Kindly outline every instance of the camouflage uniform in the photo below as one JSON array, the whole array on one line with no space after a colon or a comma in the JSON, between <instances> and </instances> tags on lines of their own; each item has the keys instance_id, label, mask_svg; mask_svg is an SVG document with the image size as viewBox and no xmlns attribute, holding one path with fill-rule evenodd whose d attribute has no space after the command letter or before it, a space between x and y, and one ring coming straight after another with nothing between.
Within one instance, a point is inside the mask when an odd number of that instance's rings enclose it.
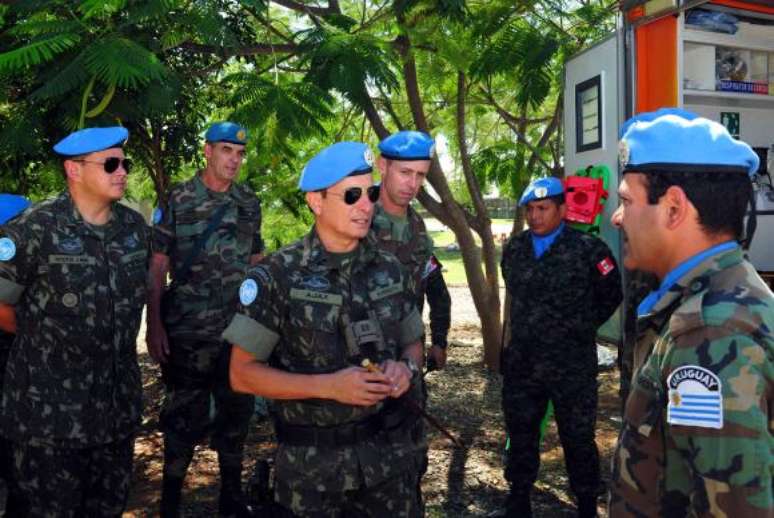
<instances>
[{"instance_id":1,"label":"camouflage uniform","mask_svg":"<svg viewBox=\"0 0 774 518\"><path fill-rule=\"evenodd\" d=\"M234 314L239 285L249 264L250 256L261 252L263 245L260 232L261 212L259 200L247 186L232 184L227 192L215 192L206 187L199 173L189 180L172 188L160 219L153 227L153 251L170 257L172 284L164 299L164 322L170 343L170 357L163 367L166 394L160 417L161 428L165 435L165 474L183 479L190 463L195 444L203 439L212 428L211 446L219 453L222 482L225 470L240 478L243 448L254 400L252 396L233 393L228 381L229 344L222 341L221 334ZM192 262L184 282L178 282L177 275L200 235L204 233L215 212L224 204L229 204L220 223ZM210 395L215 399L216 414L214 422L210 423Z\"/></svg>"},{"instance_id":2,"label":"camouflage uniform","mask_svg":"<svg viewBox=\"0 0 774 518\"><path fill-rule=\"evenodd\" d=\"M139 214L115 202L112 206L112 220L101 228L85 224L68 192L54 199L40 204L2 228L0 235L16 243L16 255L0 264L0 300L15 307L18 328L16 341L9 355L2 398L2 434L14 441L15 473L30 506L30 515L82 516L87 515L120 516L127 498L132 464L133 437L140 423L142 387L136 353L136 338L146 294L145 287L150 247L147 227Z\"/></svg>"},{"instance_id":3,"label":"camouflage uniform","mask_svg":"<svg viewBox=\"0 0 774 518\"><path fill-rule=\"evenodd\" d=\"M372 224L372 229L377 238L380 248L394 254L407 269L412 276L415 288L416 303L421 314L426 295L430 308L431 343L442 348L447 348L447 337L450 325L451 301L442 273L442 266L433 255L433 243L419 214L412 208L408 206L407 217L402 221L388 214L381 204L376 204ZM424 422L421 418L414 417L413 431L420 463L419 484L428 467L428 447ZM417 386L416 399L425 403L427 397L425 384L423 379Z\"/></svg>"},{"instance_id":4,"label":"camouflage uniform","mask_svg":"<svg viewBox=\"0 0 774 518\"><path fill-rule=\"evenodd\" d=\"M685 275L657 302L652 311L638 319L639 337L634 357L635 375L624 418L624 426L614 455L610 509L610 517L627 516L697 517L702 516L771 517L774 509L772 446L772 395L774 391L774 296L737 248L707 258ZM704 393L702 407L712 407L711 401L717 401L715 411L720 410L720 423L700 425L713 410L700 410L693 425L675 423L682 400L688 401L691 396L681 392L680 378L689 371L705 373L704 384L694 383L694 389ZM711 391L702 387L715 384Z\"/></svg>"},{"instance_id":5,"label":"camouflage uniform","mask_svg":"<svg viewBox=\"0 0 774 518\"><path fill-rule=\"evenodd\" d=\"M510 315L511 339L503 354L503 411L511 444L504 473L514 494L529 493L537 477L539 464L539 428L549 400L553 402L571 487L576 495L596 494L599 486L599 461L594 438L597 404L597 358L595 340L596 330L612 315L622 298L620 274L609 249L601 240L566 226L540 259L535 259L530 231L525 231L510 238L504 246L501 268L507 288L512 297Z\"/></svg>"},{"instance_id":6,"label":"camouflage uniform","mask_svg":"<svg viewBox=\"0 0 774 518\"><path fill-rule=\"evenodd\" d=\"M624 270L624 281L626 288L624 292L623 321L623 339L620 345L617 361L620 375L619 382L619 395L622 416L626 401L630 392L633 373L634 350L637 340L636 332L637 310L638 306L649 292L658 287L658 282L654 275L639 271Z\"/></svg>"},{"instance_id":7,"label":"camouflage uniform","mask_svg":"<svg viewBox=\"0 0 774 518\"><path fill-rule=\"evenodd\" d=\"M304 239L279 251L248 271L246 284L253 283L258 298L239 309L223 337L276 368L293 373L317 374L334 372L368 359L375 363L399 358L405 347L418 341L422 332L421 320L412 298L405 295L413 290L411 280L395 257L378 249L373 235L369 234L351 254L328 254L313 229ZM331 400L277 400L273 406L280 445L275 460L276 475L275 496L278 503L300 516L347 516L406 517L418 515L413 447L406 427L400 425L387 431L383 408L396 400L367 407L347 405ZM300 428L314 434L334 435L339 439L319 441L316 446L301 445L283 430L297 434ZM345 331L367 320L372 339L357 341ZM370 428L371 433L355 434L354 429Z\"/></svg>"}]
</instances>

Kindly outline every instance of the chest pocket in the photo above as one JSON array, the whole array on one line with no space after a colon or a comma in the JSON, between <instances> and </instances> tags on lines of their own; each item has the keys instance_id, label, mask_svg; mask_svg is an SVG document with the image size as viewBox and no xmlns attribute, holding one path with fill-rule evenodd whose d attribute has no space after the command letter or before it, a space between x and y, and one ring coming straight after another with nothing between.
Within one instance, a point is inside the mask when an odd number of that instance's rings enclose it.
<instances>
[{"instance_id":1,"label":"chest pocket","mask_svg":"<svg viewBox=\"0 0 774 518\"><path fill-rule=\"evenodd\" d=\"M624 424L617 447L613 467L613 477L626 493L637 494L646 489L649 493L648 501L658 502L663 494L663 481L665 461L665 451L663 421L663 410L666 404L664 388L646 364L636 376L632 392L627 401L624 414Z\"/></svg>"},{"instance_id":2,"label":"chest pocket","mask_svg":"<svg viewBox=\"0 0 774 518\"><path fill-rule=\"evenodd\" d=\"M402 306L404 300L403 285L398 282L381 287L375 288L369 292L369 298L371 302L372 311L381 326L384 339L383 349L391 349L397 346L400 342Z\"/></svg>"},{"instance_id":3,"label":"chest pocket","mask_svg":"<svg viewBox=\"0 0 774 518\"><path fill-rule=\"evenodd\" d=\"M147 249L144 248L128 253L120 258L119 277L119 292L127 294L127 298L131 308L140 306L146 302L146 283L148 259L148 253Z\"/></svg>"},{"instance_id":4,"label":"chest pocket","mask_svg":"<svg viewBox=\"0 0 774 518\"><path fill-rule=\"evenodd\" d=\"M339 319L342 301L342 295L294 288L290 292L290 301L287 324L289 328L285 334L288 338L286 351L294 371L309 373L330 372L343 367L346 362L346 347L339 329Z\"/></svg>"},{"instance_id":5,"label":"chest pocket","mask_svg":"<svg viewBox=\"0 0 774 518\"><path fill-rule=\"evenodd\" d=\"M95 257L85 254L49 254L42 273L47 273L42 278L48 289L40 290L41 297L39 301L47 314L54 316L70 316L81 315L90 311L95 311L95 295L97 280L97 262Z\"/></svg>"}]
</instances>

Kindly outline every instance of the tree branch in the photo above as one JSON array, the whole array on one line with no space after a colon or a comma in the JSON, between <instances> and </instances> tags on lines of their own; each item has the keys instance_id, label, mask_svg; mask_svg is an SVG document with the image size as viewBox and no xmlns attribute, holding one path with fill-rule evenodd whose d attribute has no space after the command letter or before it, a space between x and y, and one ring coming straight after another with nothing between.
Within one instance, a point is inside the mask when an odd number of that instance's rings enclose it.
<instances>
[{"instance_id":1,"label":"tree branch","mask_svg":"<svg viewBox=\"0 0 774 518\"><path fill-rule=\"evenodd\" d=\"M295 11L306 13L310 15L323 17L328 15L341 13L338 0L329 0L328 7L311 6L303 3L292 0L273 0L274 3Z\"/></svg>"},{"instance_id":2,"label":"tree branch","mask_svg":"<svg viewBox=\"0 0 774 518\"><path fill-rule=\"evenodd\" d=\"M299 47L295 44L277 44L263 43L242 47L231 48L200 44L192 42L183 42L177 47L195 52L215 55L225 59L226 58L241 56L270 55L276 53L295 53Z\"/></svg>"}]
</instances>

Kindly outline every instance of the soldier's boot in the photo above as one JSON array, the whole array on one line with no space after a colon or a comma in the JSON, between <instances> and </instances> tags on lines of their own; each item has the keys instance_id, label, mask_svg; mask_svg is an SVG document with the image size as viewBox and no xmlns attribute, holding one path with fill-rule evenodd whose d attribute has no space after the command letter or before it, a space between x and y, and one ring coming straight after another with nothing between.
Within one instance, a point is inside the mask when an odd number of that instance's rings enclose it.
<instances>
[{"instance_id":1,"label":"soldier's boot","mask_svg":"<svg viewBox=\"0 0 774 518\"><path fill-rule=\"evenodd\" d=\"M183 483L184 479L179 477L174 477L164 474L162 486L162 493L160 507L160 518L179 518L180 514L180 507Z\"/></svg>"},{"instance_id":2,"label":"soldier's boot","mask_svg":"<svg viewBox=\"0 0 774 518\"><path fill-rule=\"evenodd\" d=\"M532 518L532 511L529 491L516 491L512 489L509 494L506 503L506 507L505 518Z\"/></svg>"},{"instance_id":3,"label":"soldier's boot","mask_svg":"<svg viewBox=\"0 0 774 518\"><path fill-rule=\"evenodd\" d=\"M220 515L229 517L242 518L248 518L258 516L258 512L256 508L248 503L241 489L241 468L230 467L225 468L221 465L221 488L218 507Z\"/></svg>"},{"instance_id":4,"label":"soldier's boot","mask_svg":"<svg viewBox=\"0 0 774 518\"><path fill-rule=\"evenodd\" d=\"M577 495L578 505L578 518L597 518L597 494L581 494Z\"/></svg>"}]
</instances>

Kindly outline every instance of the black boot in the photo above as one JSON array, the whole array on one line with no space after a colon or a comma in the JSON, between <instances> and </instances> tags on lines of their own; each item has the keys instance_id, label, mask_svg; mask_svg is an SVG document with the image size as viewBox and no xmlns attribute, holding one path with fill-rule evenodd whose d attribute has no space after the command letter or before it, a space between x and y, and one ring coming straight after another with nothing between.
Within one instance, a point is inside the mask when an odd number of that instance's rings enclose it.
<instances>
[{"instance_id":1,"label":"black boot","mask_svg":"<svg viewBox=\"0 0 774 518\"><path fill-rule=\"evenodd\" d=\"M160 505L160 518L179 518L180 514L180 506L183 482L183 479L178 477L170 477L165 474L163 478L161 502Z\"/></svg>"},{"instance_id":2,"label":"black boot","mask_svg":"<svg viewBox=\"0 0 774 518\"><path fill-rule=\"evenodd\" d=\"M582 494L577 496L578 504L578 518L597 518L597 496L594 494Z\"/></svg>"},{"instance_id":3,"label":"black boot","mask_svg":"<svg viewBox=\"0 0 774 518\"><path fill-rule=\"evenodd\" d=\"M517 491L511 490L506 501L506 509L505 518L531 518L532 514L530 498L530 491Z\"/></svg>"},{"instance_id":4,"label":"black boot","mask_svg":"<svg viewBox=\"0 0 774 518\"><path fill-rule=\"evenodd\" d=\"M218 507L220 515L228 517L246 518L258 516L257 510L247 503L241 488L241 468L225 468L221 467L221 488Z\"/></svg>"}]
</instances>

